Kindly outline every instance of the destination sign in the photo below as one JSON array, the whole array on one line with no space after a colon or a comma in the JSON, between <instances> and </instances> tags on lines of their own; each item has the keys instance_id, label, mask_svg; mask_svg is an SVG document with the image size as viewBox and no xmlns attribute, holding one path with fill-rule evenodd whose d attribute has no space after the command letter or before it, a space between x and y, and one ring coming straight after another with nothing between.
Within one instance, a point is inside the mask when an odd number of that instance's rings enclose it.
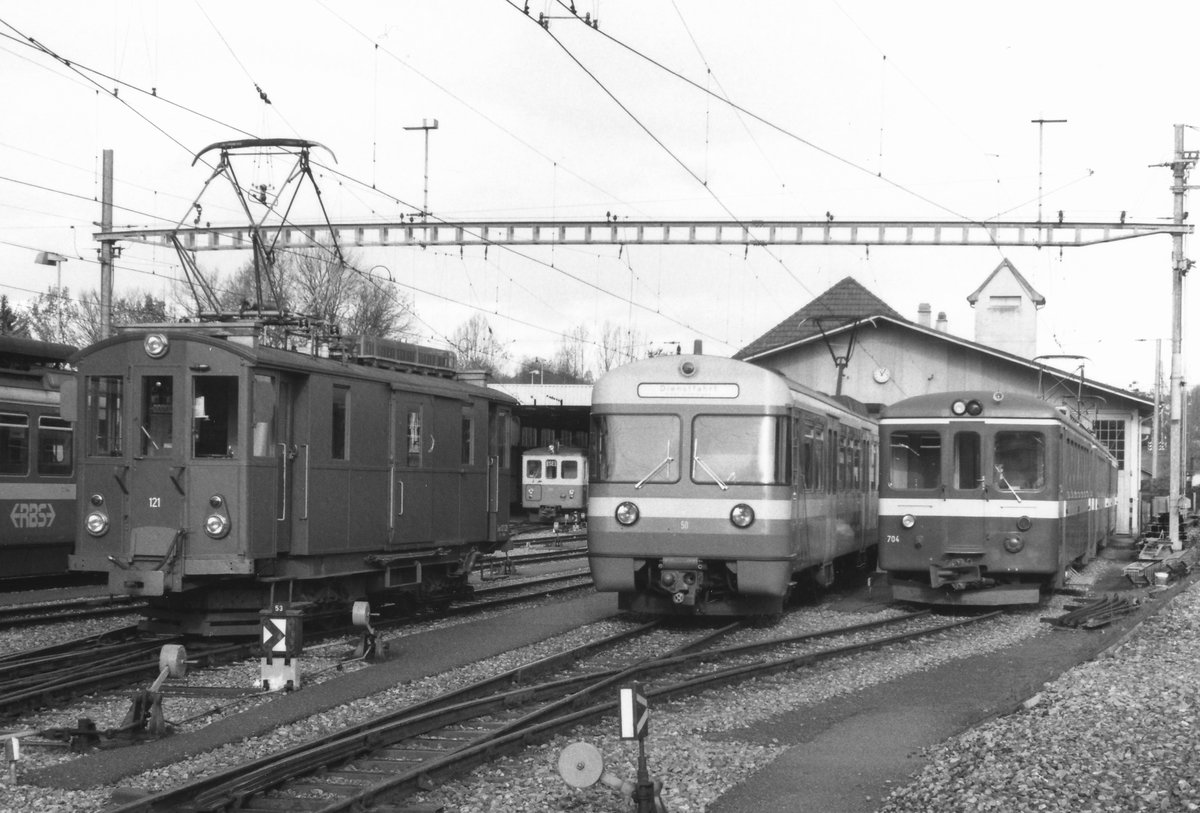
<instances>
[{"instance_id":1,"label":"destination sign","mask_svg":"<svg viewBox=\"0 0 1200 813\"><path fill-rule=\"evenodd\" d=\"M638 385L637 393L640 398L690 398L713 399L730 399L737 398L740 392L738 383L702 383L696 382L662 383L645 382Z\"/></svg>"}]
</instances>

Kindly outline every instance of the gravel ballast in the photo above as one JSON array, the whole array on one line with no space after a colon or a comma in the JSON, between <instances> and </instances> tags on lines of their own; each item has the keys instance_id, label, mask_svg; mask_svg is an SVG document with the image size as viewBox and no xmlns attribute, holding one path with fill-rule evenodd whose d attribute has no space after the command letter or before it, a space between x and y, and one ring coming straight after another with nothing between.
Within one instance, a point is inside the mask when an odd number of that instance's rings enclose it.
<instances>
[{"instance_id":1,"label":"gravel ballast","mask_svg":"<svg viewBox=\"0 0 1200 813\"><path fill-rule=\"evenodd\" d=\"M1197 725L1196 690L1189 683L1200 671L1200 589L1193 584L1105 657L1075 668L1043 688L1034 704L983 724L915 756L927 766L887 798L846 798L845 810L877 810L883 813L971 810L1197 810L1200 803L1200 770L1193 742ZM756 773L780 759L795 743L784 736L762 736L781 716L814 713L838 698L848 703L870 686L885 692L888 682L1030 641L1091 633L1054 631L1038 619L1061 609L1065 599L1055 598L1049 606L1014 613L997 623L951 635L934 647L911 645L849 658L835 665L774 676L653 708L649 744L650 772L665 782L664 797L670 811L739 810L729 804L739 786L756 782ZM614 721L604 721L498 761L414 799L453 811L608 811L626 809L629 803L604 785L581 790L567 787L555 770L559 751L572 740L588 740L601 750L613 775L632 780L636 770L636 745L617 739ZM168 767L119 783L131 787L170 787L211 768L263 754L423 693L424 685L411 685L389 695L364 699L351 712L336 709L270 735L233 743L184 765ZM19 783L0 786L0 811L101 811L112 790L109 786L71 792ZM812 610L798 615L798 624L826 627L893 614ZM540 657L540 644L512 653L519 662ZM483 662L468 667L472 675L493 670ZM443 685L464 678L451 673L435 681ZM787 621L770 635L788 633Z\"/></svg>"}]
</instances>

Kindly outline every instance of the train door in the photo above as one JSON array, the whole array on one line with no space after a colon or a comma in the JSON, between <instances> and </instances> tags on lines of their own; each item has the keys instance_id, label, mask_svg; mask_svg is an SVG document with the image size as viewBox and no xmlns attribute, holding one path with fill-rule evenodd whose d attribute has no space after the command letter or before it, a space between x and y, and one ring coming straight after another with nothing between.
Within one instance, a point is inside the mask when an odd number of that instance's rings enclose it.
<instances>
[{"instance_id":1,"label":"train door","mask_svg":"<svg viewBox=\"0 0 1200 813\"><path fill-rule=\"evenodd\" d=\"M294 548L297 534L305 533L301 522L307 518L308 507L307 477L310 449L307 434L299 430L307 418L305 381L297 377L280 374L269 376L255 375L255 455L272 459L273 492L274 498L270 504L270 520L275 554L288 553Z\"/></svg>"},{"instance_id":2,"label":"train door","mask_svg":"<svg viewBox=\"0 0 1200 813\"><path fill-rule=\"evenodd\" d=\"M394 449L395 471L392 494L393 528L392 537L396 546L430 541L432 537L432 517L433 505L430 467L437 440L431 429L432 411L432 399L411 393L397 392L395 400L396 428L394 435Z\"/></svg>"},{"instance_id":3,"label":"train door","mask_svg":"<svg viewBox=\"0 0 1200 813\"><path fill-rule=\"evenodd\" d=\"M509 432L510 410L493 404L489 404L488 415L489 422L488 435L487 538L491 542L499 539L500 525L508 522L508 514L507 510L511 496L507 491L511 478L507 476L511 463L509 456Z\"/></svg>"},{"instance_id":4,"label":"train door","mask_svg":"<svg viewBox=\"0 0 1200 813\"><path fill-rule=\"evenodd\" d=\"M133 378L132 450L126 487L129 497L129 551L134 558L169 561L183 542L177 529L191 527L184 498L186 465L184 455L190 434L187 430L190 412L185 403L183 382L168 370L158 372L150 370Z\"/></svg>"}]
</instances>

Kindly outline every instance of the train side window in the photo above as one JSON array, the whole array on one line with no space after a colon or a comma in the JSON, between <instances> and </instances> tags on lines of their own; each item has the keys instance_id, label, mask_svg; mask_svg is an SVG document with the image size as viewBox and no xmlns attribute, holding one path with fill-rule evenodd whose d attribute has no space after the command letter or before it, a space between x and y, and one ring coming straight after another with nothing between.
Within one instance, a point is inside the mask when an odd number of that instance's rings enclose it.
<instances>
[{"instance_id":1,"label":"train side window","mask_svg":"<svg viewBox=\"0 0 1200 813\"><path fill-rule=\"evenodd\" d=\"M407 414L407 465L411 467L417 467L421 465L422 451L421 441L422 431L422 415L420 410L409 410Z\"/></svg>"},{"instance_id":2,"label":"train side window","mask_svg":"<svg viewBox=\"0 0 1200 813\"><path fill-rule=\"evenodd\" d=\"M193 380L194 407L193 416L193 457L233 457L238 451L238 378L234 376L196 376Z\"/></svg>"},{"instance_id":3,"label":"train side window","mask_svg":"<svg viewBox=\"0 0 1200 813\"><path fill-rule=\"evenodd\" d=\"M29 471L29 421L28 416L21 414L5 413L0 415L0 475L27 475Z\"/></svg>"},{"instance_id":4,"label":"train side window","mask_svg":"<svg viewBox=\"0 0 1200 813\"><path fill-rule=\"evenodd\" d=\"M561 477L565 480L577 480L579 477L579 461L575 460L563 460L561 464Z\"/></svg>"},{"instance_id":5,"label":"train side window","mask_svg":"<svg viewBox=\"0 0 1200 813\"><path fill-rule=\"evenodd\" d=\"M895 431L890 434L889 447L889 486L898 489L931 489L941 485L941 436L938 432L918 431Z\"/></svg>"},{"instance_id":6,"label":"train side window","mask_svg":"<svg viewBox=\"0 0 1200 813\"><path fill-rule=\"evenodd\" d=\"M37 462L38 474L46 476L69 476L73 470L73 429L70 422L57 417L41 416L38 420L38 455Z\"/></svg>"},{"instance_id":7,"label":"train side window","mask_svg":"<svg viewBox=\"0 0 1200 813\"><path fill-rule=\"evenodd\" d=\"M334 385L332 393L331 438L331 458L337 460L348 460L350 424L349 415L351 403L349 386Z\"/></svg>"},{"instance_id":8,"label":"train side window","mask_svg":"<svg viewBox=\"0 0 1200 813\"><path fill-rule=\"evenodd\" d=\"M996 486L1004 490L1035 490L1045 487L1045 451L1042 433L1031 431L998 431L995 437L993 460L993 478Z\"/></svg>"},{"instance_id":9,"label":"train side window","mask_svg":"<svg viewBox=\"0 0 1200 813\"><path fill-rule=\"evenodd\" d=\"M87 378L86 409L88 427L88 451L90 455L117 457L122 455L123 441L122 411L123 405L123 378L115 376L97 376Z\"/></svg>"},{"instance_id":10,"label":"train side window","mask_svg":"<svg viewBox=\"0 0 1200 813\"><path fill-rule=\"evenodd\" d=\"M169 375L143 376L142 386L141 454L146 457L169 456L173 449L173 420L174 414L173 377Z\"/></svg>"},{"instance_id":11,"label":"train side window","mask_svg":"<svg viewBox=\"0 0 1200 813\"><path fill-rule=\"evenodd\" d=\"M975 432L957 432L954 439L954 459L956 488L966 490L981 488L983 483L981 456L981 443L979 434Z\"/></svg>"},{"instance_id":12,"label":"train side window","mask_svg":"<svg viewBox=\"0 0 1200 813\"><path fill-rule=\"evenodd\" d=\"M530 459L526 461L526 476L529 478L540 478L542 475L542 467L541 460L537 459Z\"/></svg>"},{"instance_id":13,"label":"train side window","mask_svg":"<svg viewBox=\"0 0 1200 813\"><path fill-rule=\"evenodd\" d=\"M462 430L461 463L464 465L473 465L475 461L474 418L469 407L464 407L462 417Z\"/></svg>"},{"instance_id":14,"label":"train side window","mask_svg":"<svg viewBox=\"0 0 1200 813\"><path fill-rule=\"evenodd\" d=\"M824 456L823 430L821 426L810 421L806 421L804 431L802 447L802 470L805 489L812 491L819 490L822 486L821 474Z\"/></svg>"}]
</instances>

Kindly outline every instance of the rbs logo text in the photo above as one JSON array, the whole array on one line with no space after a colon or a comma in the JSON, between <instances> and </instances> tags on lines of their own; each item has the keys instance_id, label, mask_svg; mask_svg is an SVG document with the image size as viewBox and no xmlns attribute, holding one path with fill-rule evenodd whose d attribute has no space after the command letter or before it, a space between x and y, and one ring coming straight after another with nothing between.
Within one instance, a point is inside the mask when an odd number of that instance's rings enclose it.
<instances>
[{"instance_id":1,"label":"rbs logo text","mask_svg":"<svg viewBox=\"0 0 1200 813\"><path fill-rule=\"evenodd\" d=\"M56 515L52 504L29 502L27 503L14 503L10 516L13 526L20 529L47 528L52 526Z\"/></svg>"}]
</instances>

